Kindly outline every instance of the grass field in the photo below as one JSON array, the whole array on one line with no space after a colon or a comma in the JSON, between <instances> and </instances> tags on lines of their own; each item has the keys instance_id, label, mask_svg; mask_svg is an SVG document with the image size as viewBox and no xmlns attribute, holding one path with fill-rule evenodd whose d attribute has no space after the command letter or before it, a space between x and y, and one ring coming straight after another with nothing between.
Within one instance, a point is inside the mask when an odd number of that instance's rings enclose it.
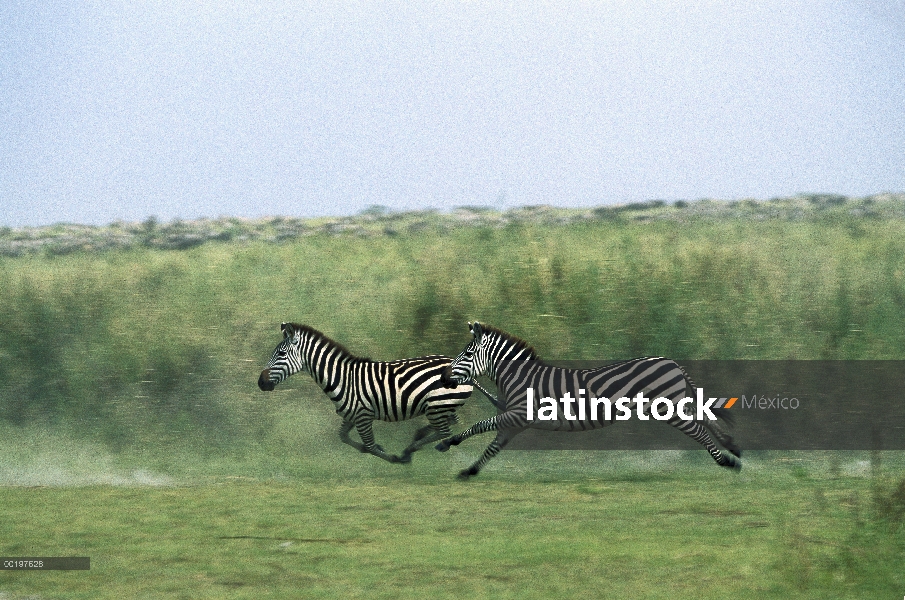
<instances>
[{"instance_id":1,"label":"grass field","mask_svg":"<svg viewBox=\"0 0 905 600\"><path fill-rule=\"evenodd\" d=\"M351 465L351 474L313 477L284 473L265 478L248 475L207 475L166 486L111 485L0 488L0 537L5 555L88 555L93 563L90 571L52 572L0 572L2 598L287 598L549 597L662 598L896 598L905 586L901 516L904 499L883 504L895 495L895 478L905 475L899 454L884 457L886 477L865 477L868 458L856 453L839 453L839 472L833 474L827 456L810 453L764 453L751 457L741 475L718 469L703 457L677 452L525 452L507 452L478 479L464 484L451 479L450 463L435 453L419 455L409 467L384 464L367 456L345 456L336 462Z\"/></svg>"},{"instance_id":2,"label":"grass field","mask_svg":"<svg viewBox=\"0 0 905 600\"><path fill-rule=\"evenodd\" d=\"M548 360L602 360L652 354L684 359L905 359L905 222L903 206L884 206L884 220L832 199L831 208L771 218L768 205L736 204L726 219L708 203L684 212L660 205L637 220L609 210L563 225L523 221L455 227L416 223L377 235L314 233L279 243L210 234L215 241L166 251L160 243L94 252L70 239L64 249L0 256L0 555L87 555L93 559L90 572L0 572L0 598L439 597L890 598L905 596L905 457L900 453L747 453L740 475L716 467L705 452L503 452L471 483L453 478L487 446L489 435L470 440L446 454L424 449L408 467L357 454L335 438L339 422L328 400L306 376L295 377L265 396L255 383L287 320L311 324L359 354L385 360L431 353L457 354L469 339L465 321L477 318L528 339ZM417 423L376 425L377 438L389 451L403 448ZM462 410L463 425L492 414L490 404L478 398ZM0 232L19 244L19 232Z\"/></svg>"}]
</instances>

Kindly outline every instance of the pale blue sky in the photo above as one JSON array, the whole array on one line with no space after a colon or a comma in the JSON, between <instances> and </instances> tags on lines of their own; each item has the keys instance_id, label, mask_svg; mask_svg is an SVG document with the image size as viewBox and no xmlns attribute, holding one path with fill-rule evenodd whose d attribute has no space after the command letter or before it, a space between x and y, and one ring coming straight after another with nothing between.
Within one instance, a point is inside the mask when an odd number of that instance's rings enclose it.
<instances>
[{"instance_id":1,"label":"pale blue sky","mask_svg":"<svg viewBox=\"0 0 905 600\"><path fill-rule=\"evenodd\" d=\"M305 216L353 214L374 203L401 210L472 204L504 208L528 204L583 206L652 199L767 198L807 191L856 195L905 190L905 2L651 2L463 3L360 2L324 3L68 2L0 2L0 225L42 225L61 221L98 224L127 220L276 215Z\"/></svg>"}]
</instances>

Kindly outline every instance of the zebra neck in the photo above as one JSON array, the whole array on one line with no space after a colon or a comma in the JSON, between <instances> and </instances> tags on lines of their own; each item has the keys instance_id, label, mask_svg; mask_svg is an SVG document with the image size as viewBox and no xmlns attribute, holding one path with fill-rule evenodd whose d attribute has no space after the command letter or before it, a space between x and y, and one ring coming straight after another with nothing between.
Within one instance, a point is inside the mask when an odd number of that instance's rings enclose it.
<instances>
[{"instance_id":1,"label":"zebra neck","mask_svg":"<svg viewBox=\"0 0 905 600\"><path fill-rule=\"evenodd\" d=\"M489 361L489 366L487 375L498 384L498 377L503 367L518 362L537 361L538 359L532 348L524 347L512 346L514 347L505 347L500 350L496 357Z\"/></svg>"},{"instance_id":2,"label":"zebra neck","mask_svg":"<svg viewBox=\"0 0 905 600\"><path fill-rule=\"evenodd\" d=\"M306 358L309 368L309 372L314 380L329 397L334 399L342 394L345 381L354 363L362 360L352 355L337 345L333 344L328 340L322 340L317 343L310 345L306 352Z\"/></svg>"}]
</instances>

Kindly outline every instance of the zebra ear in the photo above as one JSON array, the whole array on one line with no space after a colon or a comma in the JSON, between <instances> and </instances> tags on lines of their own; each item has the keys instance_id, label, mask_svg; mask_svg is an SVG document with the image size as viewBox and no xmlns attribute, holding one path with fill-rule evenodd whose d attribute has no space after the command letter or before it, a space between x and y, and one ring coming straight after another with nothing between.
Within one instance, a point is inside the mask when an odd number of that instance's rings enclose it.
<instances>
[{"instance_id":1,"label":"zebra ear","mask_svg":"<svg viewBox=\"0 0 905 600\"><path fill-rule=\"evenodd\" d=\"M294 331L293 325L290 323L285 323L285 322L281 324L281 330L285 339L290 337L293 335Z\"/></svg>"},{"instance_id":2,"label":"zebra ear","mask_svg":"<svg viewBox=\"0 0 905 600\"><path fill-rule=\"evenodd\" d=\"M476 341L480 342L483 332L480 323L476 321L469 327Z\"/></svg>"}]
</instances>

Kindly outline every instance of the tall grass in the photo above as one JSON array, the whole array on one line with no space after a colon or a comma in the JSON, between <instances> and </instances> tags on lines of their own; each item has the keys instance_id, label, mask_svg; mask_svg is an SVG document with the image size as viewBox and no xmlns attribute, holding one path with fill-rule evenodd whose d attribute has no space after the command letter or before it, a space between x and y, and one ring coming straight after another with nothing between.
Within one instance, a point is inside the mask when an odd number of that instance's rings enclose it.
<instances>
[{"instance_id":1,"label":"tall grass","mask_svg":"<svg viewBox=\"0 0 905 600\"><path fill-rule=\"evenodd\" d=\"M218 446L273 429L272 403L262 402L254 381L278 341L280 321L306 322L360 354L383 360L432 353L456 354L469 339L464 322L478 318L529 340L545 359L604 359L650 354L690 359L900 359L905 355L905 223L852 218L821 221L667 221L646 223L590 221L559 226L513 223L501 228L476 227L372 237L312 235L282 245L259 242L206 245L182 251L146 249L0 258L0 419L13 424L50 423L79 429L119 446L172 441Z\"/></svg>"}]
</instances>

